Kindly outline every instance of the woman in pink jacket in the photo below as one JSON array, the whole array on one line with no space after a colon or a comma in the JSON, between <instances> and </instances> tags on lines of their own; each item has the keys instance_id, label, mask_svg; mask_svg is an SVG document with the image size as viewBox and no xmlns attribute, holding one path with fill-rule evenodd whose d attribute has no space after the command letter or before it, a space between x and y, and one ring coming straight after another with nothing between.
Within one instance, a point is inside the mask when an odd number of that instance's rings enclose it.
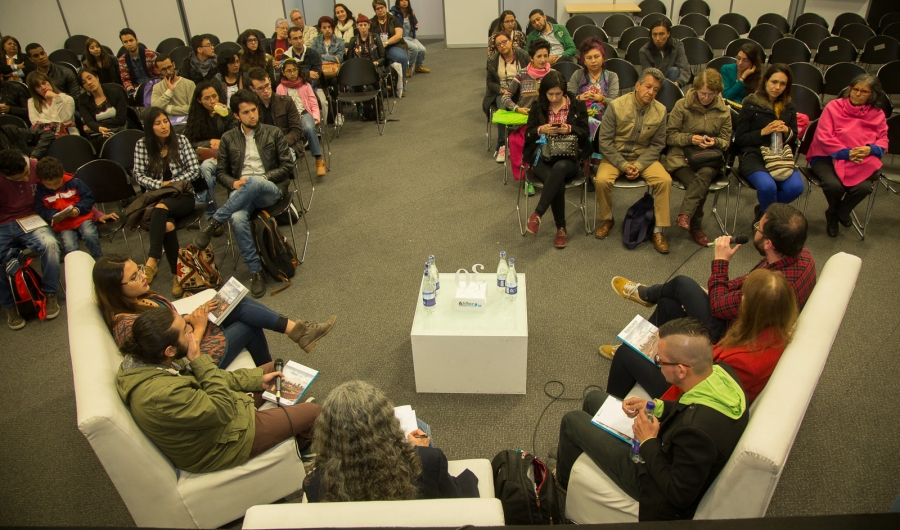
<instances>
[{"instance_id":1,"label":"woman in pink jacket","mask_svg":"<svg viewBox=\"0 0 900 530\"><path fill-rule=\"evenodd\" d=\"M826 212L826 230L829 236L836 237L839 231L838 222L849 228L852 224L850 215L853 210L872 190L872 182L882 165L881 159L888 149L887 126L884 112L873 103L882 93L881 83L875 75L863 74L855 78L839 98L832 101L827 105L818 121L818 126L807 154L807 160L814 173L821 179L822 186L828 205Z\"/></svg>"},{"instance_id":2,"label":"woman in pink jacket","mask_svg":"<svg viewBox=\"0 0 900 530\"><path fill-rule=\"evenodd\" d=\"M299 64L295 59L287 58L282 63L280 67L282 73L280 82L276 89L276 94L290 96L294 102L301 117L301 127L309 145L309 149L316 161L317 176L324 176L326 171L316 127L319 125L320 115L318 101L311 85L308 72L300 68Z\"/></svg>"}]
</instances>

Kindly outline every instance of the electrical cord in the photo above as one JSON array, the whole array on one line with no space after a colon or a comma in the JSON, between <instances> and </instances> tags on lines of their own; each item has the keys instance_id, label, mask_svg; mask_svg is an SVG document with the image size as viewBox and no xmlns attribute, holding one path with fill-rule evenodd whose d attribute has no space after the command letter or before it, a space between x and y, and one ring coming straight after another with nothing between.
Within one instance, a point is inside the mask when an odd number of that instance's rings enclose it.
<instances>
[{"instance_id":1,"label":"electrical cord","mask_svg":"<svg viewBox=\"0 0 900 530\"><path fill-rule=\"evenodd\" d=\"M586 386L583 391L581 398L564 398L566 388L563 382L556 380L550 380L544 384L543 391L546 396L552 399L544 408L538 419L533 432L532 441L532 454L536 454L536 437L539 426L545 414L552 404L558 401L583 401L587 394L588 390L594 388L602 391L603 389L597 385L593 384ZM557 396L548 391L548 386L552 384L556 384L560 386L561 390Z\"/></svg>"}]
</instances>

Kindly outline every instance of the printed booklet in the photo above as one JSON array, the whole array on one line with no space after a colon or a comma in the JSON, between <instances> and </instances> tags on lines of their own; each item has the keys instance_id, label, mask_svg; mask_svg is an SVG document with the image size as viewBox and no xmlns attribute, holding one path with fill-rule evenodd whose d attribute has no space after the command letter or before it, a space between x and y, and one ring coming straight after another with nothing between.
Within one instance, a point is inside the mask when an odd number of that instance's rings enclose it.
<instances>
[{"instance_id":1,"label":"printed booklet","mask_svg":"<svg viewBox=\"0 0 900 530\"><path fill-rule=\"evenodd\" d=\"M648 361L652 362L657 352L659 337L658 328L638 314L620 333L617 338L645 357Z\"/></svg>"},{"instance_id":2,"label":"printed booklet","mask_svg":"<svg viewBox=\"0 0 900 530\"><path fill-rule=\"evenodd\" d=\"M634 419L627 416L623 410L622 401L612 396L608 396L604 403L591 420L591 423L597 426L623 441L627 443L631 444L634 436L633 431L633 427Z\"/></svg>"},{"instance_id":3,"label":"printed booklet","mask_svg":"<svg viewBox=\"0 0 900 530\"><path fill-rule=\"evenodd\" d=\"M241 282L232 277L220 289L213 299L217 304L214 310L208 313L208 319L215 324L220 325L240 301L249 291Z\"/></svg>"},{"instance_id":4,"label":"printed booklet","mask_svg":"<svg viewBox=\"0 0 900 530\"><path fill-rule=\"evenodd\" d=\"M309 387L319 374L319 371L313 369L293 361L288 361L282 371L284 375L282 379L280 404L284 406L297 404L303 397ZM262 396L265 400L276 403L275 388L274 380Z\"/></svg>"}]
</instances>

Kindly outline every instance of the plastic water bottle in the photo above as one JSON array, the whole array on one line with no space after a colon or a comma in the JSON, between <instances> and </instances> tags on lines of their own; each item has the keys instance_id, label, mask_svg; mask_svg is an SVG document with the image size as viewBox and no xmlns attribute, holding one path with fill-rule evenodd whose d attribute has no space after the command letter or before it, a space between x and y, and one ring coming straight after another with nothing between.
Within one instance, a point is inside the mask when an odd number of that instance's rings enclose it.
<instances>
[{"instance_id":1,"label":"plastic water bottle","mask_svg":"<svg viewBox=\"0 0 900 530\"><path fill-rule=\"evenodd\" d=\"M632 441L631 458L633 462L638 463L643 463L644 461L640 455L639 451L640 447L640 444L637 439L633 439ZM655 405L654 401L651 400L646 402L646 408L644 412L649 420L652 421L654 415Z\"/></svg>"},{"instance_id":2,"label":"plastic water bottle","mask_svg":"<svg viewBox=\"0 0 900 530\"><path fill-rule=\"evenodd\" d=\"M514 258L509 258L509 268L507 272L505 283L505 287L507 298L511 301L515 300L517 292L517 276L515 268L515 262Z\"/></svg>"},{"instance_id":3,"label":"plastic water bottle","mask_svg":"<svg viewBox=\"0 0 900 530\"><path fill-rule=\"evenodd\" d=\"M429 273L429 269L426 263L426 267L424 271L423 286L423 303L426 313L430 314L434 312L436 303L436 298L435 294L436 288L434 278Z\"/></svg>"},{"instance_id":4,"label":"plastic water bottle","mask_svg":"<svg viewBox=\"0 0 900 530\"><path fill-rule=\"evenodd\" d=\"M430 274L434 278L435 284L435 292L436 296L440 294L440 282L438 269L436 266L434 254L429 256Z\"/></svg>"},{"instance_id":5,"label":"plastic water bottle","mask_svg":"<svg viewBox=\"0 0 900 530\"><path fill-rule=\"evenodd\" d=\"M783 143L782 134L778 132L772 132L771 135L771 150L775 153L780 153L783 147Z\"/></svg>"},{"instance_id":6,"label":"plastic water bottle","mask_svg":"<svg viewBox=\"0 0 900 530\"><path fill-rule=\"evenodd\" d=\"M505 251L500 251L500 258L497 270L497 288L501 293L505 293L506 279L508 271L508 265Z\"/></svg>"}]
</instances>

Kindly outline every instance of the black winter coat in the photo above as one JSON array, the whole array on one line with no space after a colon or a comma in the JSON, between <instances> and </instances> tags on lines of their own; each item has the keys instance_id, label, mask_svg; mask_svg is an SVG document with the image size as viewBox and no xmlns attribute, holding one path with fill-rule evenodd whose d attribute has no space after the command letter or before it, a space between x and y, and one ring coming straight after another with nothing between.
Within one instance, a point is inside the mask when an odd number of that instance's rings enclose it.
<instances>
[{"instance_id":1,"label":"black winter coat","mask_svg":"<svg viewBox=\"0 0 900 530\"><path fill-rule=\"evenodd\" d=\"M797 117L797 109L793 102L787 103L780 117L776 118L774 110L771 104L754 93L746 97L742 103L742 108L735 126L735 140L734 144L739 157L738 172L744 177L756 171L767 171L760 149L761 146L768 146L770 142L770 135L762 137L761 130L771 122L780 118L790 128L790 133L784 133L784 145L790 144L795 154L798 134Z\"/></svg>"},{"instance_id":2,"label":"black winter coat","mask_svg":"<svg viewBox=\"0 0 900 530\"><path fill-rule=\"evenodd\" d=\"M579 159L583 160L592 154L592 148L590 140L586 102L573 98L567 94L569 101L569 109L566 123L572 127L571 134L575 134L579 140ZM530 109L527 121L522 160L524 164L533 165L537 146L536 142L540 136L537 131L539 127L548 123L548 116L540 110L540 106L536 102Z\"/></svg>"},{"instance_id":3,"label":"black winter coat","mask_svg":"<svg viewBox=\"0 0 900 530\"><path fill-rule=\"evenodd\" d=\"M483 110L485 115L489 115L491 107L495 104L496 98L500 93L499 61L501 60L499 51L488 58L486 68L487 72L486 83L486 92L483 101ZM515 47L513 49L520 66L520 70L526 68L531 61L526 51Z\"/></svg>"}]
</instances>

